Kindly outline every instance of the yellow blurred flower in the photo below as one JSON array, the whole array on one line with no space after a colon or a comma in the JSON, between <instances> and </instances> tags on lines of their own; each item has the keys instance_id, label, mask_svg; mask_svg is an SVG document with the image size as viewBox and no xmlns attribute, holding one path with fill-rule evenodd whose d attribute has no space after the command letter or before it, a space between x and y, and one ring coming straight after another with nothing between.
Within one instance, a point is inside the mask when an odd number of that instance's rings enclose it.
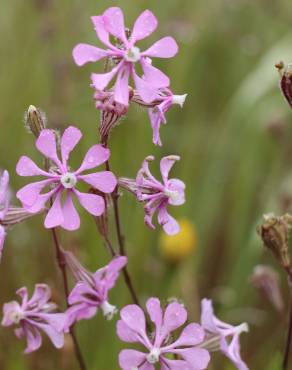
<instances>
[{"instance_id":1,"label":"yellow blurred flower","mask_svg":"<svg viewBox=\"0 0 292 370\"><path fill-rule=\"evenodd\" d=\"M190 256L197 246L197 233L195 228L193 224L187 219L183 218L183 219L178 220L180 227L180 231L178 234L171 236L166 234L162 232L159 238L159 249L162 257L171 262L176 263L181 261Z\"/></svg>"}]
</instances>

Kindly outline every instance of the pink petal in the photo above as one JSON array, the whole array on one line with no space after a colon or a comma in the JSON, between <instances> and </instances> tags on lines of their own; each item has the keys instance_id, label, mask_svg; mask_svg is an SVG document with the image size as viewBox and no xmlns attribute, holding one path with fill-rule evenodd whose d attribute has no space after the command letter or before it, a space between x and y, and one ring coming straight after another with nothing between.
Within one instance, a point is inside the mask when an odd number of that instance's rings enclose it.
<instances>
[{"instance_id":1,"label":"pink petal","mask_svg":"<svg viewBox=\"0 0 292 370\"><path fill-rule=\"evenodd\" d=\"M153 13L149 10L144 10L146 11L142 12L135 22L131 36L131 42L134 44L136 41L141 40L147 37L154 32L157 27L158 23L156 18Z\"/></svg>"},{"instance_id":2,"label":"pink petal","mask_svg":"<svg viewBox=\"0 0 292 370\"><path fill-rule=\"evenodd\" d=\"M127 350L122 350L119 354L119 363L120 367L124 370L133 370L133 368L138 368L146 359L146 354L139 351L133 350L128 349L130 350L125 349Z\"/></svg>"},{"instance_id":3,"label":"pink petal","mask_svg":"<svg viewBox=\"0 0 292 370\"><path fill-rule=\"evenodd\" d=\"M58 191L59 187L57 187L55 188L49 192L48 193L39 195L33 205L29 206L24 205L24 207L28 212L33 213L37 213L44 209L45 205L46 202Z\"/></svg>"},{"instance_id":4,"label":"pink petal","mask_svg":"<svg viewBox=\"0 0 292 370\"><path fill-rule=\"evenodd\" d=\"M121 310L120 314L121 318L128 327L135 332L140 334L143 336L145 336L146 325L144 312L143 311L140 307L134 304L125 307Z\"/></svg>"},{"instance_id":5,"label":"pink petal","mask_svg":"<svg viewBox=\"0 0 292 370\"><path fill-rule=\"evenodd\" d=\"M46 157L54 161L57 166L60 166L60 162L57 155L56 142L56 138L54 133L53 130L45 129L43 130L42 130L36 142L36 146L39 151Z\"/></svg>"},{"instance_id":6,"label":"pink petal","mask_svg":"<svg viewBox=\"0 0 292 370\"><path fill-rule=\"evenodd\" d=\"M10 200L9 181L9 174L5 169L0 177L0 209L1 207L0 215L0 219L2 219L5 215L7 212L9 205Z\"/></svg>"},{"instance_id":7,"label":"pink petal","mask_svg":"<svg viewBox=\"0 0 292 370\"><path fill-rule=\"evenodd\" d=\"M166 207L162 207L158 212L158 221L161 226L162 226L164 231L169 235L173 235L177 234L180 230L180 227L177 221L171 216L169 214L166 209Z\"/></svg>"},{"instance_id":8,"label":"pink petal","mask_svg":"<svg viewBox=\"0 0 292 370\"><path fill-rule=\"evenodd\" d=\"M83 320L89 319L95 316L97 312L97 307L88 305L87 303L80 303L69 308L66 312L67 320L64 327L64 332L68 332L70 327L75 323L78 321Z\"/></svg>"},{"instance_id":9,"label":"pink petal","mask_svg":"<svg viewBox=\"0 0 292 370\"><path fill-rule=\"evenodd\" d=\"M171 179L167 181L167 186L169 190L177 192L178 196L173 199L170 196L169 200L169 204L177 206L181 205L185 203L185 195L184 191L185 189L185 185L181 180L177 179Z\"/></svg>"},{"instance_id":10,"label":"pink petal","mask_svg":"<svg viewBox=\"0 0 292 370\"><path fill-rule=\"evenodd\" d=\"M18 294L22 299L22 306L25 306L27 304L28 300L28 292L26 287L21 287L23 288L19 288L16 292L17 296Z\"/></svg>"},{"instance_id":11,"label":"pink petal","mask_svg":"<svg viewBox=\"0 0 292 370\"><path fill-rule=\"evenodd\" d=\"M154 144L157 145L162 146L162 144L160 136L160 128L162 121L160 112L157 112L157 110L151 108L149 109L148 110L148 114L150 119L151 125L153 131L153 135L152 139Z\"/></svg>"},{"instance_id":12,"label":"pink petal","mask_svg":"<svg viewBox=\"0 0 292 370\"><path fill-rule=\"evenodd\" d=\"M144 74L144 80L152 86L156 88L160 88L167 87L169 86L170 82L169 78L162 72L161 71L142 59L141 63Z\"/></svg>"},{"instance_id":13,"label":"pink petal","mask_svg":"<svg viewBox=\"0 0 292 370\"><path fill-rule=\"evenodd\" d=\"M117 182L116 178L111 171L101 171L101 172L85 175L79 176L79 178L98 190L99 190L104 193L109 193L113 192L117 184Z\"/></svg>"},{"instance_id":14,"label":"pink petal","mask_svg":"<svg viewBox=\"0 0 292 370\"><path fill-rule=\"evenodd\" d=\"M62 192L58 191L52 206L49 211L45 219L44 227L49 228L53 228L62 225L64 221L63 212L61 206L61 200Z\"/></svg>"},{"instance_id":15,"label":"pink petal","mask_svg":"<svg viewBox=\"0 0 292 370\"><path fill-rule=\"evenodd\" d=\"M97 285L101 283L105 286L107 290L109 290L113 288L117 279L118 279L120 272L126 265L128 261L127 257L123 256L119 256L114 258L113 258L108 265L104 268L97 270L94 276Z\"/></svg>"},{"instance_id":16,"label":"pink petal","mask_svg":"<svg viewBox=\"0 0 292 370\"><path fill-rule=\"evenodd\" d=\"M136 343L140 341L138 335L133 331L125 324L123 320L119 320L117 323L117 334L120 339L125 342L130 343Z\"/></svg>"},{"instance_id":17,"label":"pink petal","mask_svg":"<svg viewBox=\"0 0 292 370\"><path fill-rule=\"evenodd\" d=\"M86 170L88 170L96 167L104 163L109 159L110 155L110 150L106 148L99 144L96 144L91 147L86 154L80 167L75 173L75 175L77 175Z\"/></svg>"},{"instance_id":18,"label":"pink petal","mask_svg":"<svg viewBox=\"0 0 292 370\"><path fill-rule=\"evenodd\" d=\"M24 352L26 354L28 354L39 349L42 343L42 339L39 330L33 327L28 327L28 324L24 329L23 333L26 335L27 341L27 346Z\"/></svg>"},{"instance_id":19,"label":"pink petal","mask_svg":"<svg viewBox=\"0 0 292 370\"><path fill-rule=\"evenodd\" d=\"M105 203L103 197L100 196L95 194L83 193L80 192L75 189L74 192L76 195L81 205L91 214L95 216L99 216L104 213L105 207Z\"/></svg>"},{"instance_id":20,"label":"pink petal","mask_svg":"<svg viewBox=\"0 0 292 370\"><path fill-rule=\"evenodd\" d=\"M160 162L160 169L164 183L166 184L168 179L169 173L175 162L180 160L180 157L175 155L171 155L169 156L163 157Z\"/></svg>"},{"instance_id":21,"label":"pink petal","mask_svg":"<svg viewBox=\"0 0 292 370\"><path fill-rule=\"evenodd\" d=\"M146 308L152 322L155 323L156 327L156 332L158 331L162 324L162 311L159 299L157 298L150 298L146 303Z\"/></svg>"},{"instance_id":22,"label":"pink petal","mask_svg":"<svg viewBox=\"0 0 292 370\"><path fill-rule=\"evenodd\" d=\"M3 317L1 323L2 326L6 327L10 326L14 324L14 323L13 319L12 321L13 313L18 312L20 311L20 307L19 303L15 301L10 301L12 302L5 303L3 306Z\"/></svg>"},{"instance_id":23,"label":"pink petal","mask_svg":"<svg viewBox=\"0 0 292 370\"><path fill-rule=\"evenodd\" d=\"M201 302L201 324L205 330L207 330L212 333L217 333L220 331L218 330L214 320L215 318L213 310L212 301L208 299L203 299Z\"/></svg>"},{"instance_id":24,"label":"pink petal","mask_svg":"<svg viewBox=\"0 0 292 370\"><path fill-rule=\"evenodd\" d=\"M4 244L6 237L7 234L4 227L1 224L0 226L0 261L1 261L3 249L4 248Z\"/></svg>"},{"instance_id":25,"label":"pink petal","mask_svg":"<svg viewBox=\"0 0 292 370\"><path fill-rule=\"evenodd\" d=\"M45 180L29 184L20 189L17 193L16 196L21 202L25 207L29 207L33 206L40 196L40 192L43 191L41 190L53 182L54 180L50 179L49 180Z\"/></svg>"},{"instance_id":26,"label":"pink petal","mask_svg":"<svg viewBox=\"0 0 292 370\"><path fill-rule=\"evenodd\" d=\"M164 336L177 329L185 323L187 319L187 312L183 305L176 302L173 302L168 305L165 311L163 322L163 328Z\"/></svg>"},{"instance_id":27,"label":"pink petal","mask_svg":"<svg viewBox=\"0 0 292 370\"><path fill-rule=\"evenodd\" d=\"M200 325L195 323L191 323L184 328L181 334L177 340L171 345L174 349L176 347L187 346L194 346L200 343L204 340L205 334L204 329Z\"/></svg>"},{"instance_id":28,"label":"pink petal","mask_svg":"<svg viewBox=\"0 0 292 370\"><path fill-rule=\"evenodd\" d=\"M149 57L170 58L174 56L175 56L178 51L178 47L176 42L173 38L168 36L161 39L154 43L152 46L142 53L144 57L145 56Z\"/></svg>"},{"instance_id":29,"label":"pink petal","mask_svg":"<svg viewBox=\"0 0 292 370\"><path fill-rule=\"evenodd\" d=\"M116 74L118 71L120 67L122 62L121 63L111 70L111 71L107 73L103 73L99 74L93 73L91 75L91 80L94 88L98 90L104 90Z\"/></svg>"},{"instance_id":30,"label":"pink petal","mask_svg":"<svg viewBox=\"0 0 292 370\"><path fill-rule=\"evenodd\" d=\"M93 16L92 15L91 20L94 26L97 36L102 43L107 46L111 48L113 47L110 43L109 38L109 34L106 30L104 26L104 21L102 16Z\"/></svg>"},{"instance_id":31,"label":"pink petal","mask_svg":"<svg viewBox=\"0 0 292 370\"><path fill-rule=\"evenodd\" d=\"M54 346L59 349L60 347L61 349L64 345L64 333L61 332L56 330L56 329L49 325L37 323L36 326L44 331L51 341Z\"/></svg>"},{"instance_id":32,"label":"pink petal","mask_svg":"<svg viewBox=\"0 0 292 370\"><path fill-rule=\"evenodd\" d=\"M119 103L125 106L128 106L129 98L129 85L128 87L130 71L128 66L126 64L124 67L119 70L117 78L114 89L115 93L114 94L114 100Z\"/></svg>"},{"instance_id":33,"label":"pink petal","mask_svg":"<svg viewBox=\"0 0 292 370\"><path fill-rule=\"evenodd\" d=\"M44 284L36 284L32 298L29 300L29 304L31 305L35 305L35 304L40 308L42 308L43 305L48 302L51 297L51 291L48 285Z\"/></svg>"},{"instance_id":34,"label":"pink petal","mask_svg":"<svg viewBox=\"0 0 292 370\"><path fill-rule=\"evenodd\" d=\"M143 365L139 367L139 370L155 370L155 369L154 365L150 364L147 360Z\"/></svg>"},{"instance_id":35,"label":"pink petal","mask_svg":"<svg viewBox=\"0 0 292 370\"><path fill-rule=\"evenodd\" d=\"M200 348L189 348L185 349L177 349L172 351L172 353L178 354L186 361L190 364L193 369L197 370L201 370L206 369L210 360L210 355L208 351L204 349Z\"/></svg>"},{"instance_id":36,"label":"pink petal","mask_svg":"<svg viewBox=\"0 0 292 370\"><path fill-rule=\"evenodd\" d=\"M16 171L19 176L37 176L42 175L47 177L48 176L52 176L52 175L40 169L30 158L26 156L22 156L19 160L16 167Z\"/></svg>"},{"instance_id":37,"label":"pink petal","mask_svg":"<svg viewBox=\"0 0 292 370\"><path fill-rule=\"evenodd\" d=\"M172 360L165 358L163 358L163 364L161 368L161 370L196 370L189 364L185 361L181 360Z\"/></svg>"},{"instance_id":38,"label":"pink petal","mask_svg":"<svg viewBox=\"0 0 292 370\"><path fill-rule=\"evenodd\" d=\"M77 212L73 203L71 191L67 191L66 197L62 212L63 214L63 221L61 225L64 229L70 231L77 230L80 226L80 218Z\"/></svg>"},{"instance_id":39,"label":"pink petal","mask_svg":"<svg viewBox=\"0 0 292 370\"><path fill-rule=\"evenodd\" d=\"M111 7L106 10L103 14L104 26L107 31L114 36L118 38L126 44L127 44L127 39L125 33L124 17L121 9L117 7Z\"/></svg>"},{"instance_id":40,"label":"pink petal","mask_svg":"<svg viewBox=\"0 0 292 370\"><path fill-rule=\"evenodd\" d=\"M63 164L66 164L67 161L71 152L79 142L82 136L82 135L81 131L77 128L72 126L69 126L64 132L61 139L61 153Z\"/></svg>"},{"instance_id":41,"label":"pink petal","mask_svg":"<svg viewBox=\"0 0 292 370\"><path fill-rule=\"evenodd\" d=\"M153 86L146 81L142 79L134 72L133 73L133 77L138 94L139 94L144 102L149 103L156 99L158 96L158 90Z\"/></svg>"},{"instance_id":42,"label":"pink petal","mask_svg":"<svg viewBox=\"0 0 292 370\"><path fill-rule=\"evenodd\" d=\"M108 55L108 52L104 50L97 47L86 44L81 43L74 47L73 52L73 58L75 62L78 66L81 66L89 62L95 62L100 60Z\"/></svg>"}]
</instances>

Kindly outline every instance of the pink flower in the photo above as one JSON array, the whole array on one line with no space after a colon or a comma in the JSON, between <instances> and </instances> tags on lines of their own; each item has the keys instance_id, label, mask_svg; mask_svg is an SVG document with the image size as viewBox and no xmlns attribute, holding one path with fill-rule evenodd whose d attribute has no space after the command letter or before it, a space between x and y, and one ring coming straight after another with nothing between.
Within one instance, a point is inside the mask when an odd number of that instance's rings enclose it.
<instances>
[{"instance_id":1,"label":"pink flower","mask_svg":"<svg viewBox=\"0 0 292 370\"><path fill-rule=\"evenodd\" d=\"M32 297L29 301L27 289L24 287L15 292L22 298L22 303L20 304L16 301L14 301L4 304L3 313L2 326L8 327L14 324L20 326L15 330L15 334L19 339L26 336L27 342L27 346L24 352L27 354L39 349L42 343L41 331L45 332L56 348L61 348L64 344L64 336L63 329L66 318L66 315L61 313L55 313L56 307L54 303L50 302L51 294L50 288L44 284L37 284Z\"/></svg>"},{"instance_id":2,"label":"pink flower","mask_svg":"<svg viewBox=\"0 0 292 370\"><path fill-rule=\"evenodd\" d=\"M248 332L248 325L244 323L238 326L233 326L229 324L223 322L216 317L213 312L212 301L207 299L203 299L201 304L202 308L201 319L201 325L205 330L207 334L207 339L206 343L208 342L208 338L210 338L210 343L217 335L220 342L220 350L231 360L238 370L248 370L247 365L242 361L240 353L240 343L239 339L241 332Z\"/></svg>"},{"instance_id":3,"label":"pink flower","mask_svg":"<svg viewBox=\"0 0 292 370\"><path fill-rule=\"evenodd\" d=\"M120 367L124 370L154 370L156 365L160 365L158 369L165 370L201 370L207 368L210 358L209 352L197 346L204 340L204 330L199 324L193 323L187 325L176 340L171 339L171 334L185 323L187 319L187 312L181 304L174 302L169 304L166 308L164 314L161 308L159 299L155 298L150 298L146 304L147 311L151 320L155 326L155 330L152 336L147 335L145 315L142 309L136 305L128 305L121 310L121 319L117 323L117 334L122 341L129 343L141 343L146 349L146 353L139 351L130 349L122 350L119 355L119 361ZM175 359L169 359L169 355L174 355L179 356Z\"/></svg>"},{"instance_id":4,"label":"pink flower","mask_svg":"<svg viewBox=\"0 0 292 370\"><path fill-rule=\"evenodd\" d=\"M185 188L185 184L181 180L168 178L169 172L176 161L180 160L179 156L171 155L163 158L160 162L160 169L162 177L162 182L158 181L151 173L149 169L149 162L154 160L154 156L148 156L144 161L141 168L137 174L136 181L124 178L119 179L119 184L136 194L138 200L145 203L144 209L145 211L145 218L144 218L146 225L153 229L155 228L152 222L153 215L156 211L158 215L158 222L167 234L174 235L180 231L179 225L175 219L167 213L167 209L168 205L178 206L185 202L185 196L184 192Z\"/></svg>"},{"instance_id":5,"label":"pink flower","mask_svg":"<svg viewBox=\"0 0 292 370\"><path fill-rule=\"evenodd\" d=\"M94 145L88 151L80 167L75 171L71 170L67 162L70 154L82 137L80 130L74 127L70 126L65 131L61 139L61 161L58 156L56 140L54 132L48 129L42 130L36 142L37 149L47 158L52 161L53 165L49 172L42 170L28 157L22 156L19 161L16 169L19 176L44 176L46 179L27 185L18 191L17 196L22 203L24 208L32 213L38 212L50 198L54 199L53 203L45 219L45 228L51 228L60 226L68 230L74 230L79 228L80 224L80 219L73 203L72 196L74 195L85 209L94 216L99 216L104 212L105 208L103 197L97 194L83 193L77 190L76 186L79 181L83 181L99 191L105 193L110 193L115 189L117 182L115 176L110 171L104 171L88 174L83 174L83 172L94 168L102 164L107 161L110 155L110 150L100 145ZM45 187L49 187L49 191L45 193L41 193ZM62 206L62 197L64 194L64 203Z\"/></svg>"},{"instance_id":6,"label":"pink flower","mask_svg":"<svg viewBox=\"0 0 292 370\"><path fill-rule=\"evenodd\" d=\"M130 37L126 33L123 14L121 9L117 7L111 7L104 12L103 15L91 17L94 26L99 40L106 46L106 50L102 49L86 44L78 44L73 51L73 57L77 65L82 65L89 62L96 62L105 57L110 58L116 64L110 72L101 74L91 74L92 82L95 88L99 90L104 90L115 76L117 76L114 86L114 97L116 102L127 106L129 99L129 90L128 85L130 76L133 79L137 90L144 101L149 102L153 101L158 95L159 88L169 87L169 78L158 69L152 66L150 58L154 57L163 58L171 58L177 53L178 49L176 42L172 37L165 37L156 42L149 48L143 52L136 46L136 42L145 38L154 32L158 24L157 20L151 11L146 10L137 18L132 31ZM143 78L139 77L135 70L135 65L136 61L140 63L144 74ZM110 41L110 35L118 39L119 45L113 45Z\"/></svg>"},{"instance_id":7,"label":"pink flower","mask_svg":"<svg viewBox=\"0 0 292 370\"><path fill-rule=\"evenodd\" d=\"M98 309L100 308L107 319L111 319L117 311L116 307L112 305L108 302L108 293L114 286L118 278L121 271L127 263L127 257L122 256L114 258L108 265L98 270L94 273L91 273L84 268L70 252L65 252L66 262L75 277L77 281L68 298L68 302L70 306L66 313L67 315L67 325L68 329L74 322L84 319L89 319L96 315Z\"/></svg>"},{"instance_id":8,"label":"pink flower","mask_svg":"<svg viewBox=\"0 0 292 370\"><path fill-rule=\"evenodd\" d=\"M2 222L3 222L8 211L10 198L9 189L9 175L8 171L5 170L0 177L0 261L1 259L2 253L6 236L6 229Z\"/></svg>"},{"instance_id":9,"label":"pink flower","mask_svg":"<svg viewBox=\"0 0 292 370\"><path fill-rule=\"evenodd\" d=\"M147 104L143 102L138 94L134 94L132 101L144 106L149 106L148 111L151 124L153 131L153 143L160 146L162 145L160 137L160 128L161 124L165 124L167 123L166 119L165 114L170 109L173 104L177 104L183 107L187 94L181 95L174 95L169 88L165 88L159 90L159 96L152 102Z\"/></svg>"}]
</instances>

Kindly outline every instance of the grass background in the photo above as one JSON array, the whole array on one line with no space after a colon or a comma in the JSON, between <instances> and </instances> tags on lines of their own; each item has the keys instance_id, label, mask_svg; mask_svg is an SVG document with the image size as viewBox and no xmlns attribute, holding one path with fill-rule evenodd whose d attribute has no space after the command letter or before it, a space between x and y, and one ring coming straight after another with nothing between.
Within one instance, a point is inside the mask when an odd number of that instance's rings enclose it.
<instances>
[{"instance_id":1,"label":"grass background","mask_svg":"<svg viewBox=\"0 0 292 370\"><path fill-rule=\"evenodd\" d=\"M255 229L264 212L282 213L288 211L292 192L291 155L292 113L278 90L278 76L273 66L279 60L292 61L291 1L205 0L134 1L52 0L2 0L0 18L0 124L1 130L0 165L11 172L11 187L15 191L26 182L15 175L15 165L20 155L26 154L41 162L33 144L33 137L24 131L23 112L32 103L47 113L49 126L62 129L71 123L82 129L84 136L73 159L77 163L90 145L97 141L98 114L93 104L89 78L91 72L100 71L101 63L80 68L74 65L71 55L73 46L80 42L97 43L89 17L100 13L109 6L117 5L123 8L129 27L144 8L150 8L159 19L159 28L149 42L168 34L175 37L180 47L179 53L174 59L156 62L171 78L173 90L178 93L189 93L184 109L174 107L168 114L168 124L161 129L163 148L154 147L151 141L151 130L145 110L132 107L127 117L111 136L112 166L117 175L133 177L146 155L153 154L158 159L167 154L179 154L182 158L173 171L174 175L184 180L187 186L187 203L172 212L179 217L186 217L194 224L198 234L198 242L195 254L175 267L161 258L158 249L159 228L154 232L144 227L142 207L127 193L121 199L123 225L130 262L129 267L142 300L157 295L163 300L175 296L187 303L191 319L199 319L199 298L208 297L214 298L218 315L231 322L248 321L251 332L243 338L243 354L251 369L279 370L287 316L279 316L267 300L256 292L249 282L254 266L260 263L273 264L272 257L264 253ZM42 228L42 221L40 217L16 227L9 233L0 269L1 303L14 299L16 289L24 285L31 289L36 282L45 282L52 286L54 297L62 305L62 288L49 233ZM23 345L14 336L12 330L2 328L0 332L0 363L3 370L26 370L77 369L69 339L63 350L57 352L46 339L40 351L28 356L22 355ZM78 324L78 333L89 369L118 369L117 356L120 349L126 347L115 336L115 320L107 323L99 313L94 319ZM81 229L73 233L62 233L62 244L76 253L87 267L93 270L107 262L108 258L89 215L83 213ZM131 301L121 279L111 294L111 302L121 307ZM215 356L208 369L232 370L232 366L220 356ZM287 295L283 278L283 294Z\"/></svg>"}]
</instances>

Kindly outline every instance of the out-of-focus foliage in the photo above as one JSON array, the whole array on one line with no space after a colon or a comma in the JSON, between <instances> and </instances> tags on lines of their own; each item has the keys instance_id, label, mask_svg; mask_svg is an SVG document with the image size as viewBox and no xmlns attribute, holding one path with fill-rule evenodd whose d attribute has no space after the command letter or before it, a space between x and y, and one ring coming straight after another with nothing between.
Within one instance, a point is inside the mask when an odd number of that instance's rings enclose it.
<instances>
[{"instance_id":1,"label":"out-of-focus foliage","mask_svg":"<svg viewBox=\"0 0 292 370\"><path fill-rule=\"evenodd\" d=\"M292 193L292 112L278 91L278 77L273 65L280 59L292 62L291 1L205 0L134 1L54 0L2 0L0 16L0 123L1 127L0 166L11 171L13 191L25 182L15 176L15 162L24 152L42 163L33 145L33 137L25 132L22 121L24 110L32 103L47 112L50 127L63 129L68 123L82 128L84 137L75 157L76 164L90 145L97 140L98 114L93 104L89 78L90 72L102 70L102 63L79 68L73 64L71 50L77 42L97 43L89 17L100 13L111 4L123 7L129 26L141 11L149 7L161 21L153 40L170 33L180 44L180 52L175 58L157 63L171 78L173 90L177 93L189 93L184 109L174 107L168 114L168 124L162 127L163 148L154 147L151 140L151 128L145 111L132 107L127 118L114 131L111 138L112 166L117 175L133 177L146 155L152 154L159 158L167 154L178 154L183 158L174 169L174 175L185 180L187 187L187 203L173 211L176 216L189 218L198 232L198 243L195 254L176 266L169 264L161 257L158 247L159 229L155 232L144 227L142 207L127 193L121 199L123 226L129 258L129 267L142 300L149 296L158 296L163 300L175 296L184 301L188 307L191 319L199 319L199 298L210 297L214 299L219 316L231 322L248 321L251 331L243 339L243 355L251 369L279 369L286 319L278 316L267 300L260 296L249 283L249 276L257 263L272 263L272 258L264 253L255 230L262 214L272 211L282 213L290 210ZM23 225L15 227L9 234L0 268L1 290L1 304L14 298L15 289L24 285L32 288L35 283L44 282L52 286L55 300L62 302L62 288L49 233L42 228L42 221L40 217ZM22 354L23 344L18 341L10 330L0 328L0 363L3 370L26 370L77 369L69 339L64 350L56 351L47 340L41 350L29 357ZM108 322L99 314L95 319L78 324L78 336L90 369L117 369L117 354L123 346L115 336L115 320ZM84 211L81 230L74 233L62 233L62 244L76 253L92 271L107 262L109 258L97 234L93 220ZM131 301L121 279L111 294L111 302L121 307ZM228 362L216 355L210 369L233 369Z\"/></svg>"}]
</instances>

